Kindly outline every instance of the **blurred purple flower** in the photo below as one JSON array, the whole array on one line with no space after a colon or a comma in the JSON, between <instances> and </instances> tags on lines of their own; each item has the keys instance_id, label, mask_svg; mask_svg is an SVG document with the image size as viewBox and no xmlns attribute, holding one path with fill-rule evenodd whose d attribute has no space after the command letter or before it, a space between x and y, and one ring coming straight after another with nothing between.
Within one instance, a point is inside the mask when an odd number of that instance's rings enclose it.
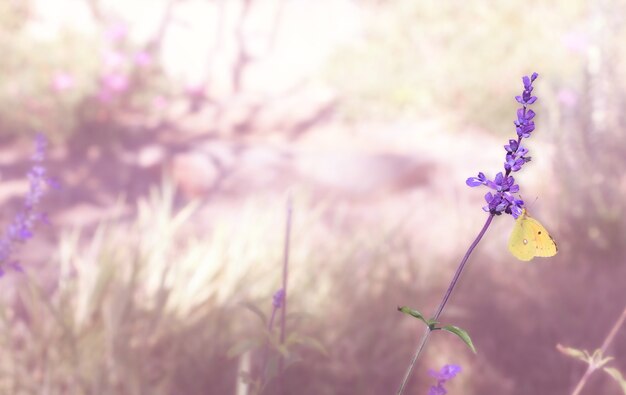
<instances>
[{"instance_id":1,"label":"blurred purple flower","mask_svg":"<svg viewBox=\"0 0 626 395\"><path fill-rule=\"evenodd\" d=\"M101 85L99 95L98 95L101 101L106 102L110 101L117 95L127 90L129 85L128 77L124 74L117 72L111 72L103 75L101 79Z\"/></svg>"},{"instance_id":2,"label":"blurred purple flower","mask_svg":"<svg viewBox=\"0 0 626 395\"><path fill-rule=\"evenodd\" d=\"M285 292L282 288L280 289L274 293L273 298L273 306L276 310L277 309L281 308L284 302L285 294Z\"/></svg>"},{"instance_id":3,"label":"blurred purple flower","mask_svg":"<svg viewBox=\"0 0 626 395\"><path fill-rule=\"evenodd\" d=\"M53 89L57 92L62 92L68 90L74 86L74 78L71 74L64 72L58 72L53 76L52 85Z\"/></svg>"},{"instance_id":4,"label":"blurred purple flower","mask_svg":"<svg viewBox=\"0 0 626 395\"><path fill-rule=\"evenodd\" d=\"M126 59L124 55L117 51L113 50L107 50L103 55L103 61L105 68L110 69L117 69L124 65Z\"/></svg>"},{"instance_id":5,"label":"blurred purple flower","mask_svg":"<svg viewBox=\"0 0 626 395\"><path fill-rule=\"evenodd\" d=\"M429 374L433 377L440 381L447 381L455 377L462 370L460 366L452 364L446 364L441 368L439 372L437 372L431 369L429 370Z\"/></svg>"},{"instance_id":6,"label":"blurred purple flower","mask_svg":"<svg viewBox=\"0 0 626 395\"><path fill-rule=\"evenodd\" d=\"M525 163L529 162L531 158L527 156L528 150L521 145L521 139L530 137L535 128L534 118L536 114L527 107L536 101L537 97L532 95L533 88L532 84L538 76L537 72L522 78L524 88L522 95L514 97L523 106L517 110L517 118L514 122L518 138L509 140L509 144L504 146L506 153L504 165L505 173L499 172L493 180L489 180L481 171L477 177L470 177L466 180L466 184L471 187L486 185L497 193L488 192L485 196L487 204L482 209L498 216L503 213L511 214L515 219L521 214L524 203L521 199L515 198L513 194L519 192L519 187L510 173L519 171Z\"/></svg>"},{"instance_id":7,"label":"blurred purple flower","mask_svg":"<svg viewBox=\"0 0 626 395\"><path fill-rule=\"evenodd\" d=\"M46 216L42 213L37 211L37 207L47 190L46 186L50 180L47 175L45 167L42 164L45 158L47 145L47 141L43 135L40 134L36 136L35 145L35 152L32 157L33 165L28 173L28 178L30 186L22 208L15 216L13 220L7 227L3 235L0 239L0 277L4 272L4 268L9 267L18 271L22 271L21 267L17 261L10 259L18 244L24 243L34 236L34 229L37 223L46 221Z\"/></svg>"},{"instance_id":8,"label":"blurred purple flower","mask_svg":"<svg viewBox=\"0 0 626 395\"><path fill-rule=\"evenodd\" d=\"M105 36L108 41L113 42L118 42L126 36L128 32L128 27L125 23L121 22L115 22L108 27L105 32Z\"/></svg>"},{"instance_id":9,"label":"blurred purple flower","mask_svg":"<svg viewBox=\"0 0 626 395\"><path fill-rule=\"evenodd\" d=\"M447 394L447 390L442 386L444 385L438 385L436 386L431 386L429 390L428 395L443 395Z\"/></svg>"},{"instance_id":10,"label":"blurred purple flower","mask_svg":"<svg viewBox=\"0 0 626 395\"><path fill-rule=\"evenodd\" d=\"M119 73L110 73L104 75L102 81L104 86L111 91L116 92L121 92L125 91L128 87L128 78L125 74Z\"/></svg>"},{"instance_id":11,"label":"blurred purple flower","mask_svg":"<svg viewBox=\"0 0 626 395\"><path fill-rule=\"evenodd\" d=\"M146 67L152 64L152 57L148 52L144 51L140 51L140 52L135 53L133 59L135 64L139 66L140 67Z\"/></svg>"},{"instance_id":12,"label":"blurred purple flower","mask_svg":"<svg viewBox=\"0 0 626 395\"><path fill-rule=\"evenodd\" d=\"M431 369L429 370L429 374L437 380L437 384L430 387L428 395L443 395L447 394L447 390L445 388L445 383L455 377L459 373L461 372L461 366L448 364L443 366L439 372L437 372Z\"/></svg>"}]
</instances>

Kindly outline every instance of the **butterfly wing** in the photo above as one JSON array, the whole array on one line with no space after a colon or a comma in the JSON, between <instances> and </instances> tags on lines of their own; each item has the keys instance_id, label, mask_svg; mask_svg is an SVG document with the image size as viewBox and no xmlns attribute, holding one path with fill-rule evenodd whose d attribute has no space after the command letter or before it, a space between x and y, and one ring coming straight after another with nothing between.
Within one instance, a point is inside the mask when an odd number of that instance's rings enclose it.
<instances>
[{"instance_id":1,"label":"butterfly wing","mask_svg":"<svg viewBox=\"0 0 626 395\"><path fill-rule=\"evenodd\" d=\"M557 247L555 242L545 228L541 223L528 215L525 210L517 219L509 240L509 251L517 258L523 261L528 261L535 257L547 257L554 256L558 251Z\"/></svg>"},{"instance_id":2,"label":"butterfly wing","mask_svg":"<svg viewBox=\"0 0 626 395\"><path fill-rule=\"evenodd\" d=\"M524 226L530 229L530 236L534 242L530 243L535 245L535 256L540 257L550 257L555 255L558 251L557 245L546 229L538 221L531 217L527 217Z\"/></svg>"},{"instance_id":3,"label":"butterfly wing","mask_svg":"<svg viewBox=\"0 0 626 395\"><path fill-rule=\"evenodd\" d=\"M535 255L535 248L529 235L529 227L525 225L527 218L525 212L517 218L509 239L509 243L508 247L513 256L523 261L530 261Z\"/></svg>"}]
</instances>

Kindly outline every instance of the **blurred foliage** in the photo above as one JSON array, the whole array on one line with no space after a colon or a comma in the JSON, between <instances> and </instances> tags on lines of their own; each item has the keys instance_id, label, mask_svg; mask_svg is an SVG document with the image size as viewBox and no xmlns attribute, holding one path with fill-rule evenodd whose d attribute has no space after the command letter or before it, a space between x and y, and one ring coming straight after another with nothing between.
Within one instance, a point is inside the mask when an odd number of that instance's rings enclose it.
<instances>
[{"instance_id":1,"label":"blurred foliage","mask_svg":"<svg viewBox=\"0 0 626 395\"><path fill-rule=\"evenodd\" d=\"M0 308L0 344L3 348L0 369L6 373L0 380L0 393L23 394L61 394L70 392L78 394L233 394L243 376L250 385L257 377L250 375L269 341L270 353L267 378L275 377L278 356L286 356L284 383L288 393L321 394L376 393L392 384L379 368L382 362L400 372L407 360L401 352L414 335L413 330L397 330L400 317L388 300L405 300L407 294L428 296L432 291L429 285L414 291L411 281L417 271L405 237L397 237L397 224L381 226L375 233L367 226L353 233L351 242L337 245L335 235L322 225L327 208L313 208L302 214L296 210L297 225L294 229L286 344L278 343L276 330L269 334L266 309L271 306L271 295L266 292L278 283L282 236L271 221L267 222L267 204L241 208L241 222L213 223L203 235L197 235L198 208L195 203L176 210L173 190L166 186L138 203L136 218L121 210L92 230L62 231L58 254L48 261L42 271L29 270L25 278L15 274L14 297L4 299ZM277 380L268 380L263 394L276 393Z\"/></svg>"},{"instance_id":2,"label":"blurred foliage","mask_svg":"<svg viewBox=\"0 0 626 395\"><path fill-rule=\"evenodd\" d=\"M327 71L327 78L341 93L343 115L349 120L385 119L390 120L400 117L418 117L435 113L459 114L461 122L479 125L491 130L503 128L505 133L510 133L514 117L510 112L512 86L518 87L521 76L536 71L545 77L565 81L575 81L580 78L581 59L563 44L563 40L584 24L586 2L561 0L554 2L528 1L522 6L513 2L495 3L483 0L441 2L401 0L393 3L382 1L372 6L366 11L365 34L361 41L347 45L336 54Z\"/></svg>"},{"instance_id":3,"label":"blurred foliage","mask_svg":"<svg viewBox=\"0 0 626 395\"><path fill-rule=\"evenodd\" d=\"M139 203L137 218L121 215L100 225L96 231L63 232L58 256L45 264L60 271L51 280L35 272L15 286L16 297L0 306L1 394L92 393L105 394L233 393L246 358L269 338L264 326L238 307L241 298L261 308L269 305L276 261L275 228L263 223L269 204L237 210L238 218L227 225L211 225L210 234L194 235L195 206L176 211L171 189ZM562 223L559 236L561 255L584 263L610 260L619 264L624 251L626 179L615 170L624 167L625 137L621 130L624 99L623 28L610 22L603 36L587 37L589 4L582 1L499 3L480 1L442 3L404 1L368 1L366 39L343 48L330 63L326 76L339 91L345 120L390 119L421 116L435 112L460 114L463 122L505 126L507 135L512 131L511 85L518 89L520 76L537 70L543 77L541 105L546 105L550 129L560 132L555 167L558 178L546 178L554 193L555 210ZM383 212L373 221L350 226L341 216L310 205L299 218L301 233L294 240L291 306L299 306L302 315L289 322L316 339L331 355L327 358L314 347L298 347L297 362L289 366L287 387L300 394L380 394L395 388L419 334L394 310L397 303L434 304L454 262L428 255L429 246L423 244L426 219L404 231L387 225L395 219ZM562 330L562 322L579 323L582 308L595 317L614 295L620 271L564 272L563 267L501 270L483 254L489 271L481 270L464 282L473 288L455 301L457 318L469 329L480 352L463 393L530 393L537 388L564 388L570 372L554 377L558 365L550 356L532 360L553 344L549 334ZM134 66L122 69L133 87L106 103L98 100L104 68L101 55L108 45L101 37L65 32L52 41L37 40L29 32L29 1L0 2L0 70L6 78L0 84L0 133L20 133L44 126L50 134L90 133L92 124L107 124L130 112L153 113L152 99L173 89L155 62L139 74ZM599 65L589 53L563 45L564 36L580 34L595 45L604 45ZM59 71L75 77L72 88L56 93L51 83ZM427 357L444 359L468 350L437 345ZM112 48L129 58L144 48L122 41ZM510 342L510 331L514 331L531 341ZM622 14L609 6L603 15L610 20ZM482 331L481 322L488 320L500 331ZM565 89L575 97L575 104L563 105ZM581 326L571 332L590 337ZM555 314L555 306L575 313ZM530 324L518 317L536 315ZM585 296L580 289L594 289Z\"/></svg>"},{"instance_id":4,"label":"blurred foliage","mask_svg":"<svg viewBox=\"0 0 626 395\"><path fill-rule=\"evenodd\" d=\"M64 28L51 34L41 32L30 1L16 2L11 1L0 4L0 45L3 55L0 61L0 72L4 77L0 85L0 133L7 135L17 135L45 129L46 134L54 138L71 135L77 132L88 133L92 124L113 121L122 113L153 111L155 99L170 92L159 65L153 62L136 63L136 55L144 50L141 45L129 42L125 36L116 43L107 38L107 30L111 29L111 22L96 23L96 35ZM106 62L116 55L121 66L114 66L118 85L115 97L103 98L103 92L111 82L112 69ZM155 54L146 52L153 58Z\"/></svg>"},{"instance_id":5,"label":"blurred foliage","mask_svg":"<svg viewBox=\"0 0 626 395\"><path fill-rule=\"evenodd\" d=\"M253 304L247 304L243 305L258 317L257 325L248 325L238 337L228 353L228 357L237 357L243 359L251 359L249 369L240 369L239 375L244 385L250 388L249 395L273 394L279 381L285 381L283 374L294 364L301 363L303 359L299 350L315 351L324 356L328 357L328 352L322 343L314 337L301 333L301 328L313 317L296 311L286 314L286 325L288 332L283 343L280 339L280 322L278 318L277 310L269 317L260 309Z\"/></svg>"},{"instance_id":6,"label":"blurred foliage","mask_svg":"<svg viewBox=\"0 0 626 395\"><path fill-rule=\"evenodd\" d=\"M217 305L219 289L214 285L222 279L223 270L213 266L199 264L199 260L206 259L207 247L189 237L181 230L194 214L195 206L190 205L179 211L173 211L173 192L166 187L162 193L154 193L150 198L139 203L139 213L135 222L127 224L121 218L101 224L90 237L77 231L62 234L59 256L55 260L59 269L58 277L51 285L40 275L30 275L17 285L15 300L6 302L2 307L0 344L4 350L0 367L5 374L0 382L0 392L15 394L60 394L64 393L113 394L232 393L236 366L225 357L232 330L228 302Z\"/></svg>"},{"instance_id":7,"label":"blurred foliage","mask_svg":"<svg viewBox=\"0 0 626 395\"><path fill-rule=\"evenodd\" d=\"M557 344L557 350L563 354L570 357L581 361L587 363L587 370L575 389L572 393L574 395L578 395L584 387L590 375L594 373L597 370L601 369L607 373L610 377L614 379L617 384L622 390L625 395L626 395L626 381L619 370L610 366L606 366L615 358L604 355L602 349L597 349L592 353L590 353L586 350L582 350L575 348L567 347Z\"/></svg>"},{"instance_id":8,"label":"blurred foliage","mask_svg":"<svg viewBox=\"0 0 626 395\"><path fill-rule=\"evenodd\" d=\"M559 92L559 109L554 109L554 128L561 131L556 142L558 150L555 156L554 171L559 196L554 196L555 208L562 219L562 234L567 247L575 251L576 261L583 263L594 262L623 263L626 244L626 177L614 170L625 167L626 135L622 130L626 120L623 109L626 104L626 72L623 41L626 36L626 27L615 16L616 10L626 11L626 4L610 1L593 4L590 13L596 23L596 28L589 38L589 49L586 55L582 83L579 89ZM614 9L607 5L622 6Z\"/></svg>"}]
</instances>

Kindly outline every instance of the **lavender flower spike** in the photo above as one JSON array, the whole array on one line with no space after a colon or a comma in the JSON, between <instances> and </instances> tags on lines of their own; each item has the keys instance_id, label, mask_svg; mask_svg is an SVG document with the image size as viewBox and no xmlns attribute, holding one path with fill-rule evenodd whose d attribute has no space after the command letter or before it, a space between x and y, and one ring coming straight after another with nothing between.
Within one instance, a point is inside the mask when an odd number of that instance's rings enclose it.
<instances>
[{"instance_id":1,"label":"lavender flower spike","mask_svg":"<svg viewBox=\"0 0 626 395\"><path fill-rule=\"evenodd\" d=\"M512 195L519 192L519 186L515 184L515 179L509 174L521 170L523 165L531 160L528 155L528 149L524 148L521 143L522 139L530 137L535 128L534 118L536 114L527 107L536 102L537 97L532 95L533 88L532 84L538 76L537 72L522 78L524 89L521 96L516 96L516 100L523 106L517 110L517 118L514 122L518 138L509 140L509 144L504 146L506 153L504 165L504 173L498 173L494 180L489 180L482 171L477 177L469 177L466 182L468 186L473 187L483 185L493 189L496 193L488 192L485 196L486 204L482 209L495 215L510 214L516 219L522 212L524 202Z\"/></svg>"},{"instance_id":2,"label":"lavender flower spike","mask_svg":"<svg viewBox=\"0 0 626 395\"><path fill-rule=\"evenodd\" d=\"M32 157L33 164L27 175L30 186L22 208L15 216L13 220L9 225L0 239L0 276L4 273L4 269L8 267L21 272L21 267L17 261L12 260L12 256L19 244L21 244L32 238L34 234L34 229L37 223L46 221L45 215L37 210L37 207L43 197L47 192L47 187L53 182L47 177L46 168L42 165L46 155L47 141L43 135L37 134L35 142L35 152Z\"/></svg>"},{"instance_id":3,"label":"lavender flower spike","mask_svg":"<svg viewBox=\"0 0 626 395\"><path fill-rule=\"evenodd\" d=\"M487 203L482 210L490 212L482 228L463 257L435 313L432 317L432 321L437 321L442 313L454 289L469 258L489 227L495 216L505 213L517 218L522 214L524 205L522 200L514 196L520 189L511 173L518 171L530 160L527 149L522 146L522 139L530 137L535 128L534 120L535 114L529 107L538 99L532 95L533 88L532 84L538 77L537 72L529 76L522 77L524 88L521 96L516 96L516 100L523 106L517 110L517 118L514 122L518 139L510 139L508 144L504 146L506 152L504 166L504 172L499 172L492 181L482 171L475 177L470 177L465 181L469 187L485 186L491 189L484 197ZM429 324L420 340L411 359L397 394L402 395L411 375L412 371L428 340L433 329ZM442 395L446 393L443 383L451 378L459 372L460 368L454 365L447 365L442 371L433 374L438 380L438 384L430 389L429 395Z\"/></svg>"}]
</instances>

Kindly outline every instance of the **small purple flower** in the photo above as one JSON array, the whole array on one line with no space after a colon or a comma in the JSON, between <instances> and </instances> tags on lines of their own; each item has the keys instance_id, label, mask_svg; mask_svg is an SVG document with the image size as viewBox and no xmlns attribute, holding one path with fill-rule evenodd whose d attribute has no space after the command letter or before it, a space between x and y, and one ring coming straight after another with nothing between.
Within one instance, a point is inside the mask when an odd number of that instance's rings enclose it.
<instances>
[{"instance_id":1,"label":"small purple flower","mask_svg":"<svg viewBox=\"0 0 626 395\"><path fill-rule=\"evenodd\" d=\"M471 177L466 180L466 184L471 187L482 185L487 185L487 179L484 173L480 172L477 177Z\"/></svg>"},{"instance_id":2,"label":"small purple flower","mask_svg":"<svg viewBox=\"0 0 626 395\"><path fill-rule=\"evenodd\" d=\"M514 123L516 126L516 132L520 138L526 138L530 137L530 133L535 130L535 124L532 120L536 114L531 110L527 110L525 106L524 108L518 109L518 119Z\"/></svg>"},{"instance_id":3,"label":"small purple flower","mask_svg":"<svg viewBox=\"0 0 626 395\"><path fill-rule=\"evenodd\" d=\"M523 165L527 162L532 158L524 156L528 153L528 150L520 145L518 141L514 140L509 140L509 144L504 146L504 147L507 152L505 159L504 167L507 172L512 172L519 171Z\"/></svg>"},{"instance_id":4,"label":"small purple flower","mask_svg":"<svg viewBox=\"0 0 626 395\"><path fill-rule=\"evenodd\" d=\"M445 364L438 373L432 369L428 371L430 375L435 378L439 381L446 381L451 379L455 377L462 370L460 366L451 364Z\"/></svg>"},{"instance_id":5,"label":"small purple flower","mask_svg":"<svg viewBox=\"0 0 626 395\"><path fill-rule=\"evenodd\" d=\"M275 309L277 309L281 308L284 302L285 294L285 292L282 288L280 289L274 293L273 298L273 305Z\"/></svg>"},{"instance_id":6,"label":"small purple flower","mask_svg":"<svg viewBox=\"0 0 626 395\"><path fill-rule=\"evenodd\" d=\"M520 170L525 161L523 158L517 158L513 156L506 156L506 161L504 165L505 170L515 172Z\"/></svg>"},{"instance_id":7,"label":"small purple flower","mask_svg":"<svg viewBox=\"0 0 626 395\"><path fill-rule=\"evenodd\" d=\"M499 172L493 181L489 180L486 181L486 185L492 189L498 192L505 192L507 191L515 193L515 192L519 191L519 186L514 183L514 178L510 176L505 175L501 172Z\"/></svg>"},{"instance_id":8,"label":"small purple flower","mask_svg":"<svg viewBox=\"0 0 626 395\"><path fill-rule=\"evenodd\" d=\"M516 140L510 139L509 142L509 144L504 146L505 150L506 150L507 154L513 154L517 151L519 146L519 142Z\"/></svg>"},{"instance_id":9,"label":"small purple flower","mask_svg":"<svg viewBox=\"0 0 626 395\"><path fill-rule=\"evenodd\" d=\"M443 395L447 394L447 390L445 388L445 383L453 378L461 372L461 367L457 365L448 364L443 366L439 372L437 372L431 369L429 370L429 374L437 380L437 384L430 387L428 395Z\"/></svg>"},{"instance_id":10,"label":"small purple flower","mask_svg":"<svg viewBox=\"0 0 626 395\"><path fill-rule=\"evenodd\" d=\"M516 96L516 100L525 107L528 105L533 104L537 99L537 97L531 95L533 89L532 84L539 75L535 72L529 77L525 75L522 79L524 86L524 90L521 96Z\"/></svg>"},{"instance_id":11,"label":"small purple flower","mask_svg":"<svg viewBox=\"0 0 626 395\"><path fill-rule=\"evenodd\" d=\"M524 89L521 96L516 96L516 100L524 107L517 109L517 118L514 122L518 138L509 140L509 144L503 146L506 152L504 166L505 173L499 172L493 180L488 179L481 171L477 177L469 177L465 183L472 188L483 184L496 192L490 192L485 195L485 200L488 204L482 208L495 215L499 215L503 213L510 214L516 219L522 212L524 202L512 195L519 192L519 185L515 185L515 179L509 174L519 171L531 158L527 155L529 150L521 145L521 139L530 137L535 128L534 118L537 114L527 107L536 101L537 97L532 95L533 88L532 84L538 76L537 72L522 78Z\"/></svg>"},{"instance_id":12,"label":"small purple flower","mask_svg":"<svg viewBox=\"0 0 626 395\"><path fill-rule=\"evenodd\" d=\"M115 92L122 92L126 90L128 86L128 78L125 74L119 73L111 73L103 75L103 85L109 90Z\"/></svg>"}]
</instances>

